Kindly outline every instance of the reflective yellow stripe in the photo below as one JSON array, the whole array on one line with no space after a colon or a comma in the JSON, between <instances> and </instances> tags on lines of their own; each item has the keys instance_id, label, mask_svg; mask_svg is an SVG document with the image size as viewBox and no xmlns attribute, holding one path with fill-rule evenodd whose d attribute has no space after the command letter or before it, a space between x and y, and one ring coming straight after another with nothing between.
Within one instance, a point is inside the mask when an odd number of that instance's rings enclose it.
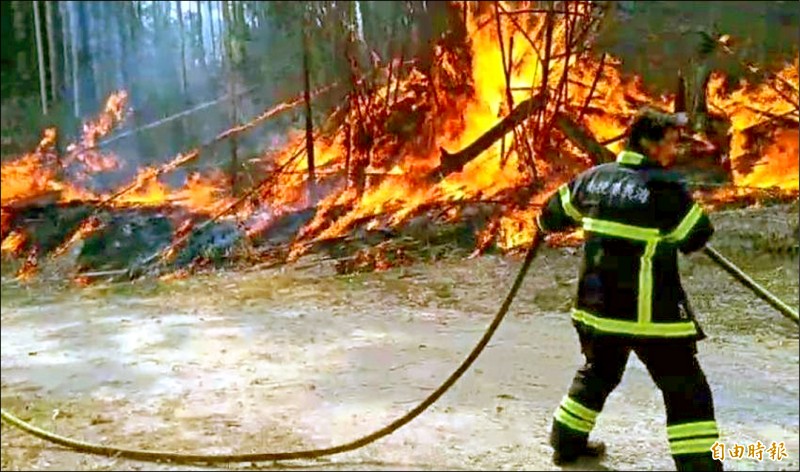
<instances>
[{"instance_id":1,"label":"reflective yellow stripe","mask_svg":"<svg viewBox=\"0 0 800 472\"><path fill-rule=\"evenodd\" d=\"M582 221L582 216L578 210L572 205L571 200L571 195L570 190L568 184L564 184L558 189L562 206L566 214L578 222Z\"/></svg>"},{"instance_id":2,"label":"reflective yellow stripe","mask_svg":"<svg viewBox=\"0 0 800 472\"><path fill-rule=\"evenodd\" d=\"M583 218L583 228L584 230L606 235L629 239L639 240L647 242L660 239L660 233L658 229L635 226L611 221L588 218Z\"/></svg>"},{"instance_id":3,"label":"reflective yellow stripe","mask_svg":"<svg viewBox=\"0 0 800 472\"><path fill-rule=\"evenodd\" d=\"M638 310L638 323L643 324L651 323L652 318L652 300L653 278L652 256L655 252L659 239L648 241L644 252L640 259L639 280L637 306Z\"/></svg>"},{"instance_id":4,"label":"reflective yellow stripe","mask_svg":"<svg viewBox=\"0 0 800 472\"><path fill-rule=\"evenodd\" d=\"M574 320L585 324L600 331L618 334L649 336L674 337L687 336L696 334L695 326L693 322L640 323L636 321L617 320L613 319L595 316L583 310L577 309L573 309L572 316Z\"/></svg>"},{"instance_id":5,"label":"reflective yellow stripe","mask_svg":"<svg viewBox=\"0 0 800 472\"><path fill-rule=\"evenodd\" d=\"M670 441L677 439L688 438L700 436L706 436L716 434L718 434L717 423L713 421L707 421L687 423L669 426L667 428L667 434Z\"/></svg>"},{"instance_id":6,"label":"reflective yellow stripe","mask_svg":"<svg viewBox=\"0 0 800 472\"><path fill-rule=\"evenodd\" d=\"M634 165L640 164L644 161L645 157L641 154L630 151L623 151L617 155L617 162L625 164Z\"/></svg>"},{"instance_id":7,"label":"reflective yellow stripe","mask_svg":"<svg viewBox=\"0 0 800 472\"><path fill-rule=\"evenodd\" d=\"M547 232L548 231L545 226L542 222L541 219L541 215L537 215L535 220L536 220L537 227L543 232Z\"/></svg>"},{"instance_id":8,"label":"reflective yellow stripe","mask_svg":"<svg viewBox=\"0 0 800 472\"><path fill-rule=\"evenodd\" d=\"M652 316L652 299L653 275L652 258L661 239L659 229L634 226L611 221L599 220L586 217L583 221L583 229L601 234L628 239L643 241L647 243L640 260L638 295L637 306L638 322L642 324L650 323Z\"/></svg>"},{"instance_id":9,"label":"reflective yellow stripe","mask_svg":"<svg viewBox=\"0 0 800 472\"><path fill-rule=\"evenodd\" d=\"M702 208L696 202L675 229L664 237L658 228L634 226L612 221L590 218L583 218L579 211L571 204L571 195L568 185L564 184L558 190L564 212L575 220L582 223L583 230L603 235L645 242L645 247L640 259L640 267L638 276L637 321L628 321L599 317L578 309L573 310L573 319L599 330L611 333L648 336L672 337L691 336L697 333L695 323L691 321L660 323L652 323L653 285L653 266L652 259L661 241L675 242L684 239L703 214ZM620 163L637 164L645 159L643 155L628 151L624 151L617 156ZM537 216L537 224L542 227Z\"/></svg>"},{"instance_id":10,"label":"reflective yellow stripe","mask_svg":"<svg viewBox=\"0 0 800 472\"><path fill-rule=\"evenodd\" d=\"M678 242L683 240L703 215L703 209L699 204L694 203L690 210L675 229L664 237L664 239L670 242Z\"/></svg>"},{"instance_id":11,"label":"reflective yellow stripe","mask_svg":"<svg viewBox=\"0 0 800 472\"><path fill-rule=\"evenodd\" d=\"M673 455L700 453L709 452L718 438L714 437L703 438L678 441L670 444L670 450Z\"/></svg>"},{"instance_id":12,"label":"reflective yellow stripe","mask_svg":"<svg viewBox=\"0 0 800 472\"><path fill-rule=\"evenodd\" d=\"M561 407L578 417L587 421L593 424L599 413L584 406L567 396L562 399Z\"/></svg>"},{"instance_id":13,"label":"reflective yellow stripe","mask_svg":"<svg viewBox=\"0 0 800 472\"><path fill-rule=\"evenodd\" d=\"M572 429L580 432L587 433L592 432L593 424L583 420L581 420L570 415L564 410L560 406L556 412L554 416L557 421L567 426Z\"/></svg>"}]
</instances>

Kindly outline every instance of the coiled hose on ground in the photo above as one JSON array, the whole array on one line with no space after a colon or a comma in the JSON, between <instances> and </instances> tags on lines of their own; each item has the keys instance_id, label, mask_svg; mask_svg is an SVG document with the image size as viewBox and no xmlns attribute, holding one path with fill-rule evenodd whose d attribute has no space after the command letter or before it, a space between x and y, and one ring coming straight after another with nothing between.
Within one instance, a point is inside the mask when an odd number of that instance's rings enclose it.
<instances>
[{"instance_id":1,"label":"coiled hose on ground","mask_svg":"<svg viewBox=\"0 0 800 472\"><path fill-rule=\"evenodd\" d=\"M514 282L497 313L479 341L463 362L437 389L410 411L377 431L347 443L326 448L287 452L270 452L239 454L195 454L129 449L111 446L105 446L68 438L36 427L14 416L2 409L2 420L36 437L83 453L145 461L167 461L185 463L224 463L274 461L298 459L311 459L350 451L360 448L391 434L417 417L446 393L469 368L482 352L506 315L541 245L541 236L537 233L526 255Z\"/></svg>"}]
</instances>

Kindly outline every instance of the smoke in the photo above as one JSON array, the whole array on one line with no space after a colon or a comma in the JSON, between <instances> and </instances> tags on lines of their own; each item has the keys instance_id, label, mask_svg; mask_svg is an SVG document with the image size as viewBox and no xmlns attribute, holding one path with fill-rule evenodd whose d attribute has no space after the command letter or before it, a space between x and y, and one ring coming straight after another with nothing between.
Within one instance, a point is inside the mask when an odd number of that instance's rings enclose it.
<instances>
[{"instance_id":1,"label":"smoke","mask_svg":"<svg viewBox=\"0 0 800 472\"><path fill-rule=\"evenodd\" d=\"M390 32L404 13L405 4L382 7L371 2L315 2L298 6L293 2L268 2L256 5L237 2L223 2L238 10L224 13L219 1L180 2L180 16L177 2L149 1L135 2L87 1L67 1L56 9L55 33L58 70L50 73L60 78L57 108L61 111L55 120L64 144L79 140L83 123L97 115L109 95L119 90L128 91L129 118L104 139L128 133L102 150L118 157L119 169L95 175L87 186L101 193L130 181L143 166L156 166L172 160L178 153L190 150L237 123L246 122L266 108L303 92L302 67L302 14L310 15L311 52L311 88L316 88L349 78L351 72L342 47L344 37L334 23L354 29L358 47L356 56L366 71L370 50L376 50L383 61L388 59ZM236 137L238 164L257 158L282 144L273 138L287 135L290 130L301 127L302 110L298 108ZM189 172L207 169L230 170L233 151L228 141L206 149L198 160L160 179L174 187L182 185ZM221 97L255 88L237 99L235 117L229 99L185 117L169 121L169 117ZM336 103L335 97L328 102L314 101L314 125L318 127ZM163 120L164 124L139 132L132 131Z\"/></svg>"},{"instance_id":2,"label":"smoke","mask_svg":"<svg viewBox=\"0 0 800 472\"><path fill-rule=\"evenodd\" d=\"M132 2L72 2L68 6L69 21L64 24L69 28L76 59L69 95L71 115L79 114L79 119L65 119L60 126L71 142L80 134L81 123L99 113L107 96L121 89L128 91L130 113L125 123L110 133L109 138L169 117L201 103L229 93L223 85L222 47L220 43L221 15L219 2L201 2L207 9L197 14L197 2L182 2L180 18L173 2L142 2L134 7ZM131 179L141 167L163 164L180 152L194 147L232 124L227 102L118 140L103 150L117 155L120 166L116 171L98 175L91 181L95 190L106 190ZM188 173L184 170L167 177L168 184L180 186Z\"/></svg>"}]
</instances>

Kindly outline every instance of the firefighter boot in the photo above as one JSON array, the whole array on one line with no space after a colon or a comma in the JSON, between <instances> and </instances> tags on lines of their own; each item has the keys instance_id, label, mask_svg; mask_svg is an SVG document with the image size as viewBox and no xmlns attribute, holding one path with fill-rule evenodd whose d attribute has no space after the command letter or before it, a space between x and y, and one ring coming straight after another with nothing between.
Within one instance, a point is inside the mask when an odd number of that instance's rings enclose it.
<instances>
[{"instance_id":1,"label":"firefighter boot","mask_svg":"<svg viewBox=\"0 0 800 472\"><path fill-rule=\"evenodd\" d=\"M696 454L688 454L673 456L676 466L677 471L681 472L684 471L690 472L701 471L719 472L723 471L722 462L714 459L711 452L706 453Z\"/></svg>"},{"instance_id":2,"label":"firefighter boot","mask_svg":"<svg viewBox=\"0 0 800 472\"><path fill-rule=\"evenodd\" d=\"M550 437L550 443L554 450L552 460L555 465L565 465L575 462L582 457L600 457L605 454L606 446L603 442L591 441L588 440L588 434L581 433L571 430L554 421Z\"/></svg>"}]
</instances>

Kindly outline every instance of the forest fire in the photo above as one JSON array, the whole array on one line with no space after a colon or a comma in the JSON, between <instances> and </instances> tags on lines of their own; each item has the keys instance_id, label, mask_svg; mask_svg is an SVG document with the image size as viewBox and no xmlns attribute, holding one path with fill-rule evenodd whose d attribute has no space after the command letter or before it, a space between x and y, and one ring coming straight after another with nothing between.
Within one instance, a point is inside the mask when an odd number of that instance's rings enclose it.
<instances>
[{"instance_id":1,"label":"forest fire","mask_svg":"<svg viewBox=\"0 0 800 472\"><path fill-rule=\"evenodd\" d=\"M313 207L314 215L295 233L288 256L290 260L310 250L312 243L345 236L359 224L369 229L396 228L426 209L439 208L444 222L462 217L457 202L502 202L476 238L478 251L494 243L504 251L523 246L533 239L535 212L552 190L594 161L557 124L559 116L568 116L602 142L618 137L635 111L645 104L666 110L673 106L674 96L650 97L640 79L622 76L617 60L609 56L598 61L576 47L579 37L589 33L592 4L574 1L570 22L560 13L548 29L546 14L533 14L530 27L523 31L508 11L471 16L468 20L466 54L439 45L435 70L428 76L415 68L403 75L389 73L385 84L373 90L367 102L351 98L346 119L334 134L315 139L316 186L326 190L309 199L307 160L303 158L305 136L293 136L285 148L262 158L272 180L231 212L250 239L264 233L283 215ZM68 146L65 159L55 155L56 130L47 130L36 151L2 166L3 252L19 254L27 236L11 228L11 212L24 202L52 194L58 203L89 202L115 208L172 207L198 216L218 215L236 203L222 174L191 174L183 188L171 190L157 178L198 155L196 150L182 155L163 167L141 169L125 190L99 195L78 184L81 178L64 176L67 165L80 166L79 176L115 169L116 159L96 150L97 142L124 119L127 95L120 91L111 96L99 117L85 126L81 142ZM777 79L754 87L744 84L726 95L722 76L712 76L708 98L712 110L731 120L732 183L741 187L775 187L794 192L798 191L798 150L797 105L783 96L798 93L782 84L798 84L797 61L780 72ZM481 138L518 105L530 99L531 108L513 130L458 167L446 169L442 149L452 152L464 149ZM70 234L68 245L103 226L88 218ZM735 198L739 193L726 187L716 192L716 198ZM548 98L534 111L535 96L546 89ZM376 268L387 267L386 260L372 255ZM621 139L607 145L612 152L620 150ZM473 70L471 75L461 73L465 64Z\"/></svg>"},{"instance_id":2,"label":"forest fire","mask_svg":"<svg viewBox=\"0 0 800 472\"><path fill-rule=\"evenodd\" d=\"M790 190L798 190L799 159L797 118L798 114L798 63L796 59L794 64L788 65L775 75L775 79L754 87L746 84L726 96L723 91L724 78L718 74L713 76L709 85L709 102L711 106L723 112L732 122L731 158L733 162L734 180L737 185L752 187L777 187ZM736 164L737 160L742 159L751 152L748 131L770 122L782 120L786 126L769 130L772 134L768 144L762 148L756 164L752 169L740 170Z\"/></svg>"}]
</instances>

